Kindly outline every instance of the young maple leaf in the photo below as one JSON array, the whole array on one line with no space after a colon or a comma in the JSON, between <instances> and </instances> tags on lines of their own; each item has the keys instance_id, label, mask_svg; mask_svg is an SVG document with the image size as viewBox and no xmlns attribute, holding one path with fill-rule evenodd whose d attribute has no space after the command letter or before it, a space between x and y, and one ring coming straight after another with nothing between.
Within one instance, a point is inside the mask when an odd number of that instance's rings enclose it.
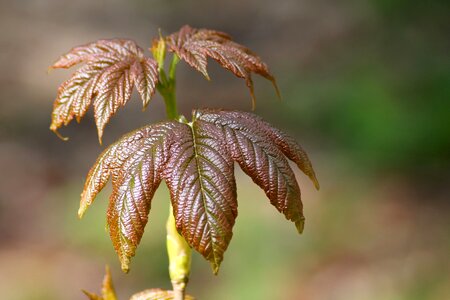
<instances>
[{"instance_id":1,"label":"young maple leaf","mask_svg":"<svg viewBox=\"0 0 450 300\"><path fill-rule=\"evenodd\" d=\"M160 289L149 289L135 294L129 299L131 300L173 300L174 298L174 292ZM194 300L194 299L191 295L186 295L184 299L187 300Z\"/></svg>"},{"instance_id":2,"label":"young maple leaf","mask_svg":"<svg viewBox=\"0 0 450 300\"><path fill-rule=\"evenodd\" d=\"M115 114L119 107L123 106L129 101L134 85L135 85L142 99L144 108L147 106L158 82L158 68L155 60L144 56L143 51L134 41L123 39L112 39L108 40L101 40L74 48L66 54L60 57L50 68L69 68L80 63L86 63L71 76L72 77L60 86L54 104L50 129L59 135L56 131L63 125L68 125L74 116L79 123L93 101L95 119L100 143L105 125L109 122L111 116Z\"/></svg>"},{"instance_id":3,"label":"young maple leaf","mask_svg":"<svg viewBox=\"0 0 450 300\"><path fill-rule=\"evenodd\" d=\"M108 266L106 266L105 275L103 279L101 292L101 296L99 296L95 294L83 290L83 293L91 300L117 300L117 298L113 284L110 270Z\"/></svg>"},{"instance_id":4,"label":"young maple leaf","mask_svg":"<svg viewBox=\"0 0 450 300\"><path fill-rule=\"evenodd\" d=\"M225 33L217 31L205 29L195 29L185 24L179 31L168 36L166 41L170 51L174 52L191 66L199 71L209 80L209 76L207 72L207 56L215 60L223 67L227 69L237 76L245 80L251 95L253 109L255 106L255 98L252 78L250 74L256 73L271 81L275 88L279 97L280 95L275 79L270 73L266 64L255 54L247 48L239 44L232 41L230 36Z\"/></svg>"},{"instance_id":5,"label":"young maple leaf","mask_svg":"<svg viewBox=\"0 0 450 300\"><path fill-rule=\"evenodd\" d=\"M237 198L234 171L234 161L264 190L272 205L288 219L294 222L298 231L303 232L304 221L299 187L294 174L286 158L292 160L314 183L319 188L312 166L305 152L294 140L253 114L235 111L213 110L205 109L194 111L192 123L169 121L144 127L125 136L102 153L88 174L81 198L79 213L80 218L111 177L113 188L107 213L110 236L124 271L128 270L130 259L134 254L142 236L147 222L152 198L162 179L166 181L169 189L177 228L188 244L210 261L216 274L232 236L232 230L237 214Z\"/></svg>"}]
</instances>

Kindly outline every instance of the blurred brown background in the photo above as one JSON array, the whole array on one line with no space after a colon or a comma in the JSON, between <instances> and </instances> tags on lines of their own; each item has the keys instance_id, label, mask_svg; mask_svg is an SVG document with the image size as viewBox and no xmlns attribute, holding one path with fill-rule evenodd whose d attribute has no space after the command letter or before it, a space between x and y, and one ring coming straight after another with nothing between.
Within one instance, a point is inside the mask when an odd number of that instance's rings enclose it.
<instances>
[{"instance_id":1,"label":"blurred brown background","mask_svg":"<svg viewBox=\"0 0 450 300\"><path fill-rule=\"evenodd\" d=\"M278 80L284 101L278 102L269 82L256 77L257 114L296 137L310 155L322 186L321 192L314 191L311 183L301 173L296 174L302 188L307 221L304 235L298 236L293 225L276 212L259 188L239 170L237 174L240 211L232 241L218 277L212 275L208 263L195 253L189 293L201 299L346 299L450 299L450 210L450 75L449 4L445 1L366 0L360 1L304 0L217 1L147 0L112 1L1 0L0 7L0 298L11 300L42 299L83 299L80 289L99 291L105 264L110 264L120 299L127 299L132 293L151 287L169 288L164 224L167 213L167 189L163 185L156 194L145 236L128 275L123 274L104 226L108 190L104 191L82 221L76 218L79 196L87 171L103 148L98 143L91 112L80 124L72 124L60 131L71 139L64 143L48 130L52 105L58 86L72 71L55 71L47 75L47 67L60 55L74 46L101 38L130 37L146 48L160 27L166 35L186 24L229 32L235 40L252 48L268 63ZM188 117L192 108L205 106L251 110L250 98L244 83L210 62L211 83L182 63L178 69L178 97L181 110ZM145 113L141 113L141 106L135 94L128 106L117 114L105 131L104 142L106 146L129 130L165 118L161 97L156 96Z\"/></svg>"}]
</instances>

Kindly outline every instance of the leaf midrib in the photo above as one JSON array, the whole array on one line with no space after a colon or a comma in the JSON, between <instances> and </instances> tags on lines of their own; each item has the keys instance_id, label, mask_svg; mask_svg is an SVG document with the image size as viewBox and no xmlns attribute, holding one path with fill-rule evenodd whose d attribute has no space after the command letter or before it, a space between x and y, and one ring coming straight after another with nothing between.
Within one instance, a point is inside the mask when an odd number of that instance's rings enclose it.
<instances>
[{"instance_id":1,"label":"leaf midrib","mask_svg":"<svg viewBox=\"0 0 450 300\"><path fill-rule=\"evenodd\" d=\"M196 136L194 128L194 122L187 124L191 130L193 146L194 157L197 167L197 171L199 175L198 179L200 187L202 200L205 211L207 222L207 224L210 229L215 227L210 222L210 214L207 208L207 204L205 200L205 192L206 194L201 178L203 177L200 169L199 162L199 158L198 160L199 155L197 152L197 147ZM212 249L212 252L214 260L214 264L218 265L218 259L216 255L216 248L212 236L209 237ZM202 237L204 236L203 234Z\"/></svg>"}]
</instances>

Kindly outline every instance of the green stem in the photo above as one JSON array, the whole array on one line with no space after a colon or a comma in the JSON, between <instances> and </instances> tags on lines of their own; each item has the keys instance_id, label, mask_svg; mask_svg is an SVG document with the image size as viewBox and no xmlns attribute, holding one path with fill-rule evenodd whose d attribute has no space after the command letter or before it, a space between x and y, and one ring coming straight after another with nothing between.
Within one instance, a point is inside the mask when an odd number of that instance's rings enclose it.
<instances>
[{"instance_id":1,"label":"green stem","mask_svg":"<svg viewBox=\"0 0 450 300\"><path fill-rule=\"evenodd\" d=\"M189 279L191 260L191 249L183 237L179 234L177 230L172 206L170 206L169 216L166 224L167 236L167 247L169 258L169 272L174 293L174 300L184 300L185 293L185 289Z\"/></svg>"},{"instance_id":2,"label":"green stem","mask_svg":"<svg viewBox=\"0 0 450 300\"><path fill-rule=\"evenodd\" d=\"M169 271L174 293L174 300L185 300L185 289L189 279L191 260L191 249L183 237L177 231L172 205L170 205L169 217L166 224L167 236L167 248L169 259ZM166 108L166 113L168 118L174 120L179 120L179 115L177 109L176 96L175 89L176 85L175 76L176 66L179 60L179 58L174 54L169 70L169 76L167 77L163 69L160 69L160 81L157 86L157 88L164 100Z\"/></svg>"},{"instance_id":3,"label":"green stem","mask_svg":"<svg viewBox=\"0 0 450 300\"><path fill-rule=\"evenodd\" d=\"M180 60L178 56L175 53L171 62L171 63L169 71L169 79L174 80L175 80L176 70L176 66Z\"/></svg>"},{"instance_id":4,"label":"green stem","mask_svg":"<svg viewBox=\"0 0 450 300\"><path fill-rule=\"evenodd\" d=\"M167 95L163 95L164 100L166 108L166 112L167 118L174 120L177 120L179 116L178 113L177 109L175 93L168 93Z\"/></svg>"},{"instance_id":5,"label":"green stem","mask_svg":"<svg viewBox=\"0 0 450 300\"><path fill-rule=\"evenodd\" d=\"M157 88L164 100L166 108L166 113L168 118L173 120L173 119L177 120L179 116L177 111L176 94L175 88L176 86L175 71L176 73L176 66L179 61L178 56L174 55L169 69L169 75L167 78L165 71L162 69L160 69L160 81L157 86Z\"/></svg>"}]
</instances>

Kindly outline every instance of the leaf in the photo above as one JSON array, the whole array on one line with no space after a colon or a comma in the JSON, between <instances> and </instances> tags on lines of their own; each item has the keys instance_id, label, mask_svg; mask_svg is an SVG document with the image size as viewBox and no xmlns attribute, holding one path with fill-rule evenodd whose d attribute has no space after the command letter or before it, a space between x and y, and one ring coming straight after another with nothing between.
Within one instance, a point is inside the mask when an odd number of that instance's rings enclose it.
<instances>
[{"instance_id":1,"label":"leaf","mask_svg":"<svg viewBox=\"0 0 450 300\"><path fill-rule=\"evenodd\" d=\"M214 59L223 67L227 69L238 77L245 79L247 85L250 91L253 107L255 106L255 100L253 84L251 74L255 73L260 75L271 81L275 88L279 97L280 95L275 79L264 62L255 54L247 48L232 41L230 36L224 33L212 30L202 29L195 29L185 24L178 32L172 34L167 37L167 43L169 50L175 53L192 67L199 71L209 80L209 76L207 70L207 57Z\"/></svg>"},{"instance_id":2,"label":"leaf","mask_svg":"<svg viewBox=\"0 0 450 300\"><path fill-rule=\"evenodd\" d=\"M86 64L74 73L70 79L65 82L59 87L52 114L51 130L58 134L57 130L63 125L68 125L75 116L79 123L93 101L94 112L100 143L105 125L109 122L110 118L117 112L118 108L125 105L130 99L133 87L135 85L143 101L144 109L148 104L158 81L157 63L153 59L145 57L141 48L134 41L122 39L113 39L109 40L101 40L82 46L74 48L66 54L60 57L50 68L68 68L80 63Z\"/></svg>"},{"instance_id":3,"label":"leaf","mask_svg":"<svg viewBox=\"0 0 450 300\"><path fill-rule=\"evenodd\" d=\"M87 208L105 185L111 176L113 181L113 191L110 197L107 218L110 236L121 263L123 271L128 271L129 259L133 256L143 234L147 221L153 195L161 181L161 175L167 159L171 133L174 127L183 125L175 122L165 122L159 124L142 128L124 137L120 141L106 149L100 156L88 175L81 198L79 214L81 218Z\"/></svg>"},{"instance_id":4,"label":"leaf","mask_svg":"<svg viewBox=\"0 0 450 300\"><path fill-rule=\"evenodd\" d=\"M103 298L97 295L84 290L81 291L87 296L89 300L103 300Z\"/></svg>"},{"instance_id":5,"label":"leaf","mask_svg":"<svg viewBox=\"0 0 450 300\"><path fill-rule=\"evenodd\" d=\"M177 134L177 147L172 150L165 170L164 177L169 187L177 228L185 238L188 243L210 261L214 272L217 273L219 266L232 235L232 230L237 214L237 200L233 161L227 153L221 130L214 125L201 122L192 122L194 124L182 126Z\"/></svg>"},{"instance_id":6,"label":"leaf","mask_svg":"<svg viewBox=\"0 0 450 300\"><path fill-rule=\"evenodd\" d=\"M174 295L173 291L169 291L160 289L149 289L135 294L129 299L132 300L172 300L174 299ZM184 299L187 300L194 300L193 296L186 295Z\"/></svg>"},{"instance_id":7,"label":"leaf","mask_svg":"<svg viewBox=\"0 0 450 300\"><path fill-rule=\"evenodd\" d=\"M266 122L256 115L252 113L237 111L233 111L213 110L209 109L203 111L205 112L203 118L216 118L221 120L222 124L226 125L229 124L233 127L242 130L245 128L248 130L252 129L260 134L264 135L266 139L270 139L283 153L286 157L295 162L305 175L309 177L314 184L317 190L319 189L319 184L311 163L306 153L303 149L293 138ZM237 123L241 124L241 127L231 124L233 123Z\"/></svg>"},{"instance_id":8,"label":"leaf","mask_svg":"<svg viewBox=\"0 0 450 300\"><path fill-rule=\"evenodd\" d=\"M217 272L232 236L232 230L237 214L237 199L233 165L235 160L241 167L265 192L271 203L290 220L294 222L298 231L302 233L304 222L300 190L287 158L293 160L305 174L309 176L318 189L318 184L310 162L305 152L294 140L253 114L235 111L213 110L206 109L194 111L192 123L185 123L170 121L144 127L125 136L102 153L88 175L82 195L79 213L80 217L112 176L113 191L108 210L108 221L111 238L124 270L128 270L129 260L134 254L142 236L150 208L151 199L161 180L165 180L169 188L177 229L190 245L211 262L214 272Z\"/></svg>"},{"instance_id":9,"label":"leaf","mask_svg":"<svg viewBox=\"0 0 450 300\"><path fill-rule=\"evenodd\" d=\"M154 60L150 58L144 58L140 61L136 61L131 68L131 73L137 89L143 101L144 108L146 108L150 101L152 95L154 94L157 82L158 82L158 67Z\"/></svg>"},{"instance_id":10,"label":"leaf","mask_svg":"<svg viewBox=\"0 0 450 300\"><path fill-rule=\"evenodd\" d=\"M294 174L283 154L291 158L295 158L304 173L311 177L317 188L318 184L310 162L304 151L296 143L292 144L292 140L253 114L240 112L232 112L212 110L206 110L197 114L197 119L220 126L224 132L226 144L233 159L238 162L243 171L252 178L252 180L262 188L273 205L289 219L295 223L300 234L304 227L304 219L300 197L300 191ZM283 146L287 143L291 148Z\"/></svg>"},{"instance_id":11,"label":"leaf","mask_svg":"<svg viewBox=\"0 0 450 300\"><path fill-rule=\"evenodd\" d=\"M83 293L91 300L117 300L117 298L112 281L110 270L108 266L106 266L106 269L104 278L102 284L102 288L101 292L102 296L101 297L95 294L83 290Z\"/></svg>"}]
</instances>

